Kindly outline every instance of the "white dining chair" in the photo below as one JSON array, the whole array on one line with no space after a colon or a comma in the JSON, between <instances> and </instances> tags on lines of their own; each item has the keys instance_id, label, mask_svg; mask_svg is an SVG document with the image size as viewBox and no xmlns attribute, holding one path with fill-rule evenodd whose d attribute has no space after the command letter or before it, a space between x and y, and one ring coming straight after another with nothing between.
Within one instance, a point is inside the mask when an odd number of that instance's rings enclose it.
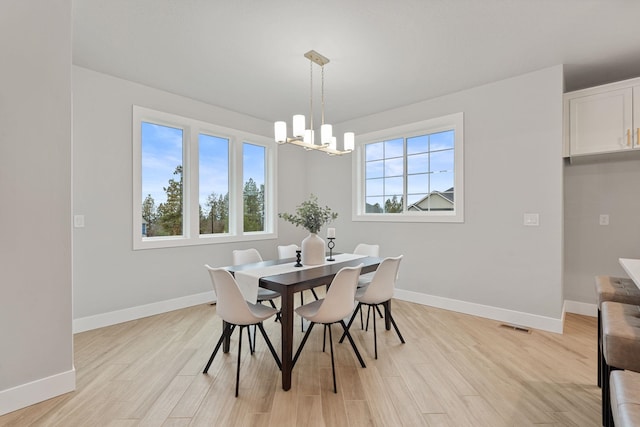
<instances>
[{"instance_id":1,"label":"white dining chair","mask_svg":"<svg viewBox=\"0 0 640 427\"><path fill-rule=\"evenodd\" d=\"M264 260L256 248L250 248L243 250L233 250L232 255L232 261L233 265L237 265L261 262ZM278 292L258 287L257 302L268 301L273 308L277 308L273 300L281 296L279 292ZM276 319L279 320L279 314Z\"/></svg>"},{"instance_id":2,"label":"white dining chair","mask_svg":"<svg viewBox=\"0 0 640 427\"><path fill-rule=\"evenodd\" d=\"M347 330L349 329L357 313L362 307L362 305L366 305L370 308L385 304L390 301L393 295L398 274L400 262L403 256L401 255L397 257L389 257L384 259L379 265L370 284L366 287L361 288L357 290L355 297L358 304L347 325ZM386 313L390 320L401 342L406 343L398 328L390 310L387 310ZM374 342L374 349L375 359L377 359L377 337L375 312L373 318ZM344 333L340 340L342 343L346 335ZM369 320L369 312L368 310L367 321L367 327Z\"/></svg>"},{"instance_id":3,"label":"white dining chair","mask_svg":"<svg viewBox=\"0 0 640 427\"><path fill-rule=\"evenodd\" d=\"M292 362L294 366L305 344L314 325L318 323L325 325L325 332L328 327L330 345L334 392L337 393L333 344L331 328L331 324L338 323L342 326L345 335L349 340L354 351L362 367L366 367L365 363L360 354L343 320L352 312L354 305L354 300L358 278L362 268L362 263L358 266L354 267L344 267L335 275L327 292L325 298L317 300L297 308L295 311L300 316L310 322L309 326L298 349Z\"/></svg>"},{"instance_id":4,"label":"white dining chair","mask_svg":"<svg viewBox=\"0 0 640 427\"><path fill-rule=\"evenodd\" d=\"M353 252L354 254L373 257L379 257L379 244L373 244L359 243L355 248ZM358 288L365 287L369 285L375 273L374 271L370 273L366 273L361 275L358 281ZM360 312L361 329L364 329L363 316L361 308L357 310ZM382 319L382 314L379 308L376 306L376 310ZM369 318L369 310L367 316ZM368 321L367 326L368 328Z\"/></svg>"},{"instance_id":5,"label":"white dining chair","mask_svg":"<svg viewBox=\"0 0 640 427\"><path fill-rule=\"evenodd\" d=\"M264 329L263 321L276 314L277 309L260 304L251 304L244 299L236 281L230 272L223 268L215 268L205 265L209 272L217 298L216 313L224 320L222 333L202 373L207 374L210 367L219 349L225 338L230 339L232 333L238 325L240 330L238 342L238 350L235 395L238 398L242 342L242 333L245 328L252 325L257 326L265 340L270 351L279 368L281 369L281 362L274 349ZM247 334L252 354L255 350L255 343L251 347L251 339L248 332Z\"/></svg>"},{"instance_id":6,"label":"white dining chair","mask_svg":"<svg viewBox=\"0 0 640 427\"><path fill-rule=\"evenodd\" d=\"M279 259L295 258L296 256L296 251L298 250L298 246L295 244L291 244L289 245L281 245L277 246L278 256Z\"/></svg>"}]
</instances>

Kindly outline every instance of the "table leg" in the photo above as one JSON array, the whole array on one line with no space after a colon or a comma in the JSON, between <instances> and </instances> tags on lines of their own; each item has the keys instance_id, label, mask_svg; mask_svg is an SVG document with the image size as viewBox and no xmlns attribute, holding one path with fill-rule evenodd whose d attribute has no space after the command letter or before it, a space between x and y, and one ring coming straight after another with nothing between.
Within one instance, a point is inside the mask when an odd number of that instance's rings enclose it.
<instances>
[{"instance_id":1,"label":"table leg","mask_svg":"<svg viewBox=\"0 0 640 427\"><path fill-rule=\"evenodd\" d=\"M292 292L286 290L281 293L281 344L282 378L282 388L286 391L291 388L292 358L293 340L294 295Z\"/></svg>"},{"instance_id":2,"label":"table leg","mask_svg":"<svg viewBox=\"0 0 640 427\"><path fill-rule=\"evenodd\" d=\"M389 300L382 304L384 305L385 311L385 329L390 331L391 327L391 315L390 317L391 311L391 301ZM374 312L374 316L375 318L375 314Z\"/></svg>"}]
</instances>

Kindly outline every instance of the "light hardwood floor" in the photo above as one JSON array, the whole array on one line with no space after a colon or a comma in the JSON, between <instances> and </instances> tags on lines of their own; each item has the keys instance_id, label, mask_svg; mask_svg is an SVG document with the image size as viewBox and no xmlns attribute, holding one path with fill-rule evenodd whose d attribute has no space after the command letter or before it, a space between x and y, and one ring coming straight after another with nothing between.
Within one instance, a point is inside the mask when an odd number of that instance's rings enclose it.
<instances>
[{"instance_id":1,"label":"light hardwood floor","mask_svg":"<svg viewBox=\"0 0 640 427\"><path fill-rule=\"evenodd\" d=\"M360 331L359 322L354 322L352 332L368 367L361 368L347 343L336 345L338 393L333 394L329 352L322 353L322 327L315 328L293 372L292 389L286 393L281 389L279 372L265 344L259 335L256 353L250 357L245 339L243 346L239 399L234 397L237 337L235 332L229 354L218 354L207 376L201 372L220 334L221 322L215 314L215 306L201 305L75 335L76 391L0 417L0 426L375 426L600 426L600 390L596 386L596 318L567 314L564 335L534 330L528 333L501 327L499 322L400 301L393 301L394 315L407 343L402 345L393 331L384 331L382 321L378 318L378 360L373 360L373 332ZM275 346L279 349L279 324L270 319L265 326ZM302 336L297 322L296 347Z\"/></svg>"}]
</instances>

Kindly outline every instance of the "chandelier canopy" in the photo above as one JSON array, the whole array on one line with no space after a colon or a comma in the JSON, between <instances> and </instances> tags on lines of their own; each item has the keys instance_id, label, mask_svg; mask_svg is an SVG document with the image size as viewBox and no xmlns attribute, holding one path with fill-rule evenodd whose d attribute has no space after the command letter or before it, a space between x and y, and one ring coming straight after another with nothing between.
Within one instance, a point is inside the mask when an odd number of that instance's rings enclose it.
<instances>
[{"instance_id":1,"label":"chandelier canopy","mask_svg":"<svg viewBox=\"0 0 640 427\"><path fill-rule=\"evenodd\" d=\"M324 115L324 66L330 60L312 49L303 55L310 61L310 113L309 128L306 127L305 115L297 114L293 116L292 125L292 137L287 137L287 125L285 121L277 121L274 125L274 131L275 141L280 144L289 143L303 147L308 150L316 150L323 151L331 155L340 155L352 152L355 147L355 136L353 132L348 132L344 133L343 146L343 150L338 150L336 138L333 134L332 124L325 124ZM321 67L321 112L320 143L316 143L315 138L315 131L313 125L313 64L315 63Z\"/></svg>"}]
</instances>

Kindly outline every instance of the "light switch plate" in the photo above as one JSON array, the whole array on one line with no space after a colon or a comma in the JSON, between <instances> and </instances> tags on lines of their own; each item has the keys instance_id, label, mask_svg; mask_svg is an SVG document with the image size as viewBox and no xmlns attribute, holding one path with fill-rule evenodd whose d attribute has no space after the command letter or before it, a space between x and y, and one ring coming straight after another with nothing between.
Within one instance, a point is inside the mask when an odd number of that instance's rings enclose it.
<instances>
[{"instance_id":1,"label":"light switch plate","mask_svg":"<svg viewBox=\"0 0 640 427\"><path fill-rule=\"evenodd\" d=\"M601 214L599 217L599 224L603 226L605 226L609 225L609 215L607 214Z\"/></svg>"},{"instance_id":2,"label":"light switch plate","mask_svg":"<svg viewBox=\"0 0 640 427\"><path fill-rule=\"evenodd\" d=\"M525 213L524 216L524 225L527 226L539 226L539 214L537 213Z\"/></svg>"},{"instance_id":3,"label":"light switch plate","mask_svg":"<svg viewBox=\"0 0 640 427\"><path fill-rule=\"evenodd\" d=\"M77 228L83 228L85 225L85 220L84 215L74 215L74 227Z\"/></svg>"}]
</instances>

